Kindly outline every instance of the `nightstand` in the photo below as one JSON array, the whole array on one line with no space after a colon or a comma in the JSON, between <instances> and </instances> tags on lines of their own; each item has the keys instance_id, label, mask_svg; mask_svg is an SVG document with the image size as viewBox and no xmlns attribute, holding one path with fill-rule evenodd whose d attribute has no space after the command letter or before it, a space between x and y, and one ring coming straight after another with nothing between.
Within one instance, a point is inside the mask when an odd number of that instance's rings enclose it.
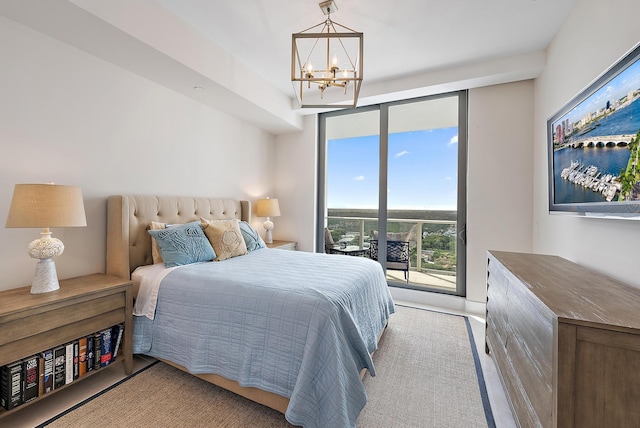
<instances>
[{"instance_id":1,"label":"nightstand","mask_svg":"<svg viewBox=\"0 0 640 428\"><path fill-rule=\"evenodd\" d=\"M288 250L295 251L297 248L297 242L293 241L272 240L274 241L270 244L266 244L268 248L275 249Z\"/></svg>"},{"instance_id":2,"label":"nightstand","mask_svg":"<svg viewBox=\"0 0 640 428\"><path fill-rule=\"evenodd\" d=\"M52 292L37 294L30 294L30 286L0 291L0 366L37 354L121 323L125 326L123 332L121 352L115 361L122 360L125 374L132 373L133 356L132 351L133 305L132 284L130 280L102 274L94 274L60 281L60 289ZM89 376L98 370L94 370L74 381L15 408L16 412L31 403L47 397ZM0 408L0 418L12 412Z\"/></svg>"}]
</instances>

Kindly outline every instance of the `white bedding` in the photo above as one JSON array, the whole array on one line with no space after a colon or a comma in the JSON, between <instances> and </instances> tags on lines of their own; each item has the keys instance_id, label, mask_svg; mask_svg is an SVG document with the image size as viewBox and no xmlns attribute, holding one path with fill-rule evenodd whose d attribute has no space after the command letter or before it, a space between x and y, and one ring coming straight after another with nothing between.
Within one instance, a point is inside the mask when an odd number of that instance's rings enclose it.
<instances>
[{"instance_id":1,"label":"white bedding","mask_svg":"<svg viewBox=\"0 0 640 428\"><path fill-rule=\"evenodd\" d=\"M139 266L132 274L132 280L134 288L138 288L138 294L135 301L133 312L133 316L144 316L152 320L154 319L157 302L159 286L162 280L167 274L182 266L173 267L169 268L165 267L164 263L157 263L153 265Z\"/></svg>"}]
</instances>

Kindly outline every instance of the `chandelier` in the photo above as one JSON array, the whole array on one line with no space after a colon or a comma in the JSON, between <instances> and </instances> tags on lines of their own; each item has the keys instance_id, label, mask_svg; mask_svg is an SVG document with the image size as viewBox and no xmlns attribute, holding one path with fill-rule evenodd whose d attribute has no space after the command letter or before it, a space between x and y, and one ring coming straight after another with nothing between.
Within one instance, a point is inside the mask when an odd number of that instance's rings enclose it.
<instances>
[{"instance_id":1,"label":"chandelier","mask_svg":"<svg viewBox=\"0 0 640 428\"><path fill-rule=\"evenodd\" d=\"M299 105L304 108L352 108L356 107L362 81L363 59L363 33L354 31L331 20L331 14L338 10L334 0L320 2L319 6L327 18L324 22L292 35L292 52L291 79Z\"/></svg>"}]
</instances>

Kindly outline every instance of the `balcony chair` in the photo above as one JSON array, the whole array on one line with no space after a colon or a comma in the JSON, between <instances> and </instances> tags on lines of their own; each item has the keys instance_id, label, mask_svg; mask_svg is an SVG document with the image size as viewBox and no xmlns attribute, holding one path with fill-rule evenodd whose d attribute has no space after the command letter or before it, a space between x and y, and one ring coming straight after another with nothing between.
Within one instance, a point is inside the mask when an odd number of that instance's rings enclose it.
<instances>
[{"instance_id":1,"label":"balcony chair","mask_svg":"<svg viewBox=\"0 0 640 428\"><path fill-rule=\"evenodd\" d=\"M332 250L336 247L331 233L331 229L325 228L324 231L325 251L325 253L329 254L333 254Z\"/></svg>"},{"instance_id":2,"label":"balcony chair","mask_svg":"<svg viewBox=\"0 0 640 428\"><path fill-rule=\"evenodd\" d=\"M409 260L409 241L405 241L387 240L387 251L386 268L389 270L396 270L403 271L407 284L409 281L409 269L410 265ZM378 240L370 240L370 258L377 261L378 259Z\"/></svg>"}]
</instances>

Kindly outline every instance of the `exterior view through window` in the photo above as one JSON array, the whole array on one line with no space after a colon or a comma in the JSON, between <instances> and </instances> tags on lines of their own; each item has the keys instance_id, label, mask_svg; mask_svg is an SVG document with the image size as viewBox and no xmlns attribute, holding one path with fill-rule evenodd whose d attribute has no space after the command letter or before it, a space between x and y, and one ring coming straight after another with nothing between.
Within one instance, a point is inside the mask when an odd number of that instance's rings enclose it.
<instances>
[{"instance_id":1,"label":"exterior view through window","mask_svg":"<svg viewBox=\"0 0 640 428\"><path fill-rule=\"evenodd\" d=\"M318 250L341 256L369 257L380 262L386 270L389 285L464 295L465 250L466 104L466 91L445 95L320 114L319 171Z\"/></svg>"}]
</instances>

